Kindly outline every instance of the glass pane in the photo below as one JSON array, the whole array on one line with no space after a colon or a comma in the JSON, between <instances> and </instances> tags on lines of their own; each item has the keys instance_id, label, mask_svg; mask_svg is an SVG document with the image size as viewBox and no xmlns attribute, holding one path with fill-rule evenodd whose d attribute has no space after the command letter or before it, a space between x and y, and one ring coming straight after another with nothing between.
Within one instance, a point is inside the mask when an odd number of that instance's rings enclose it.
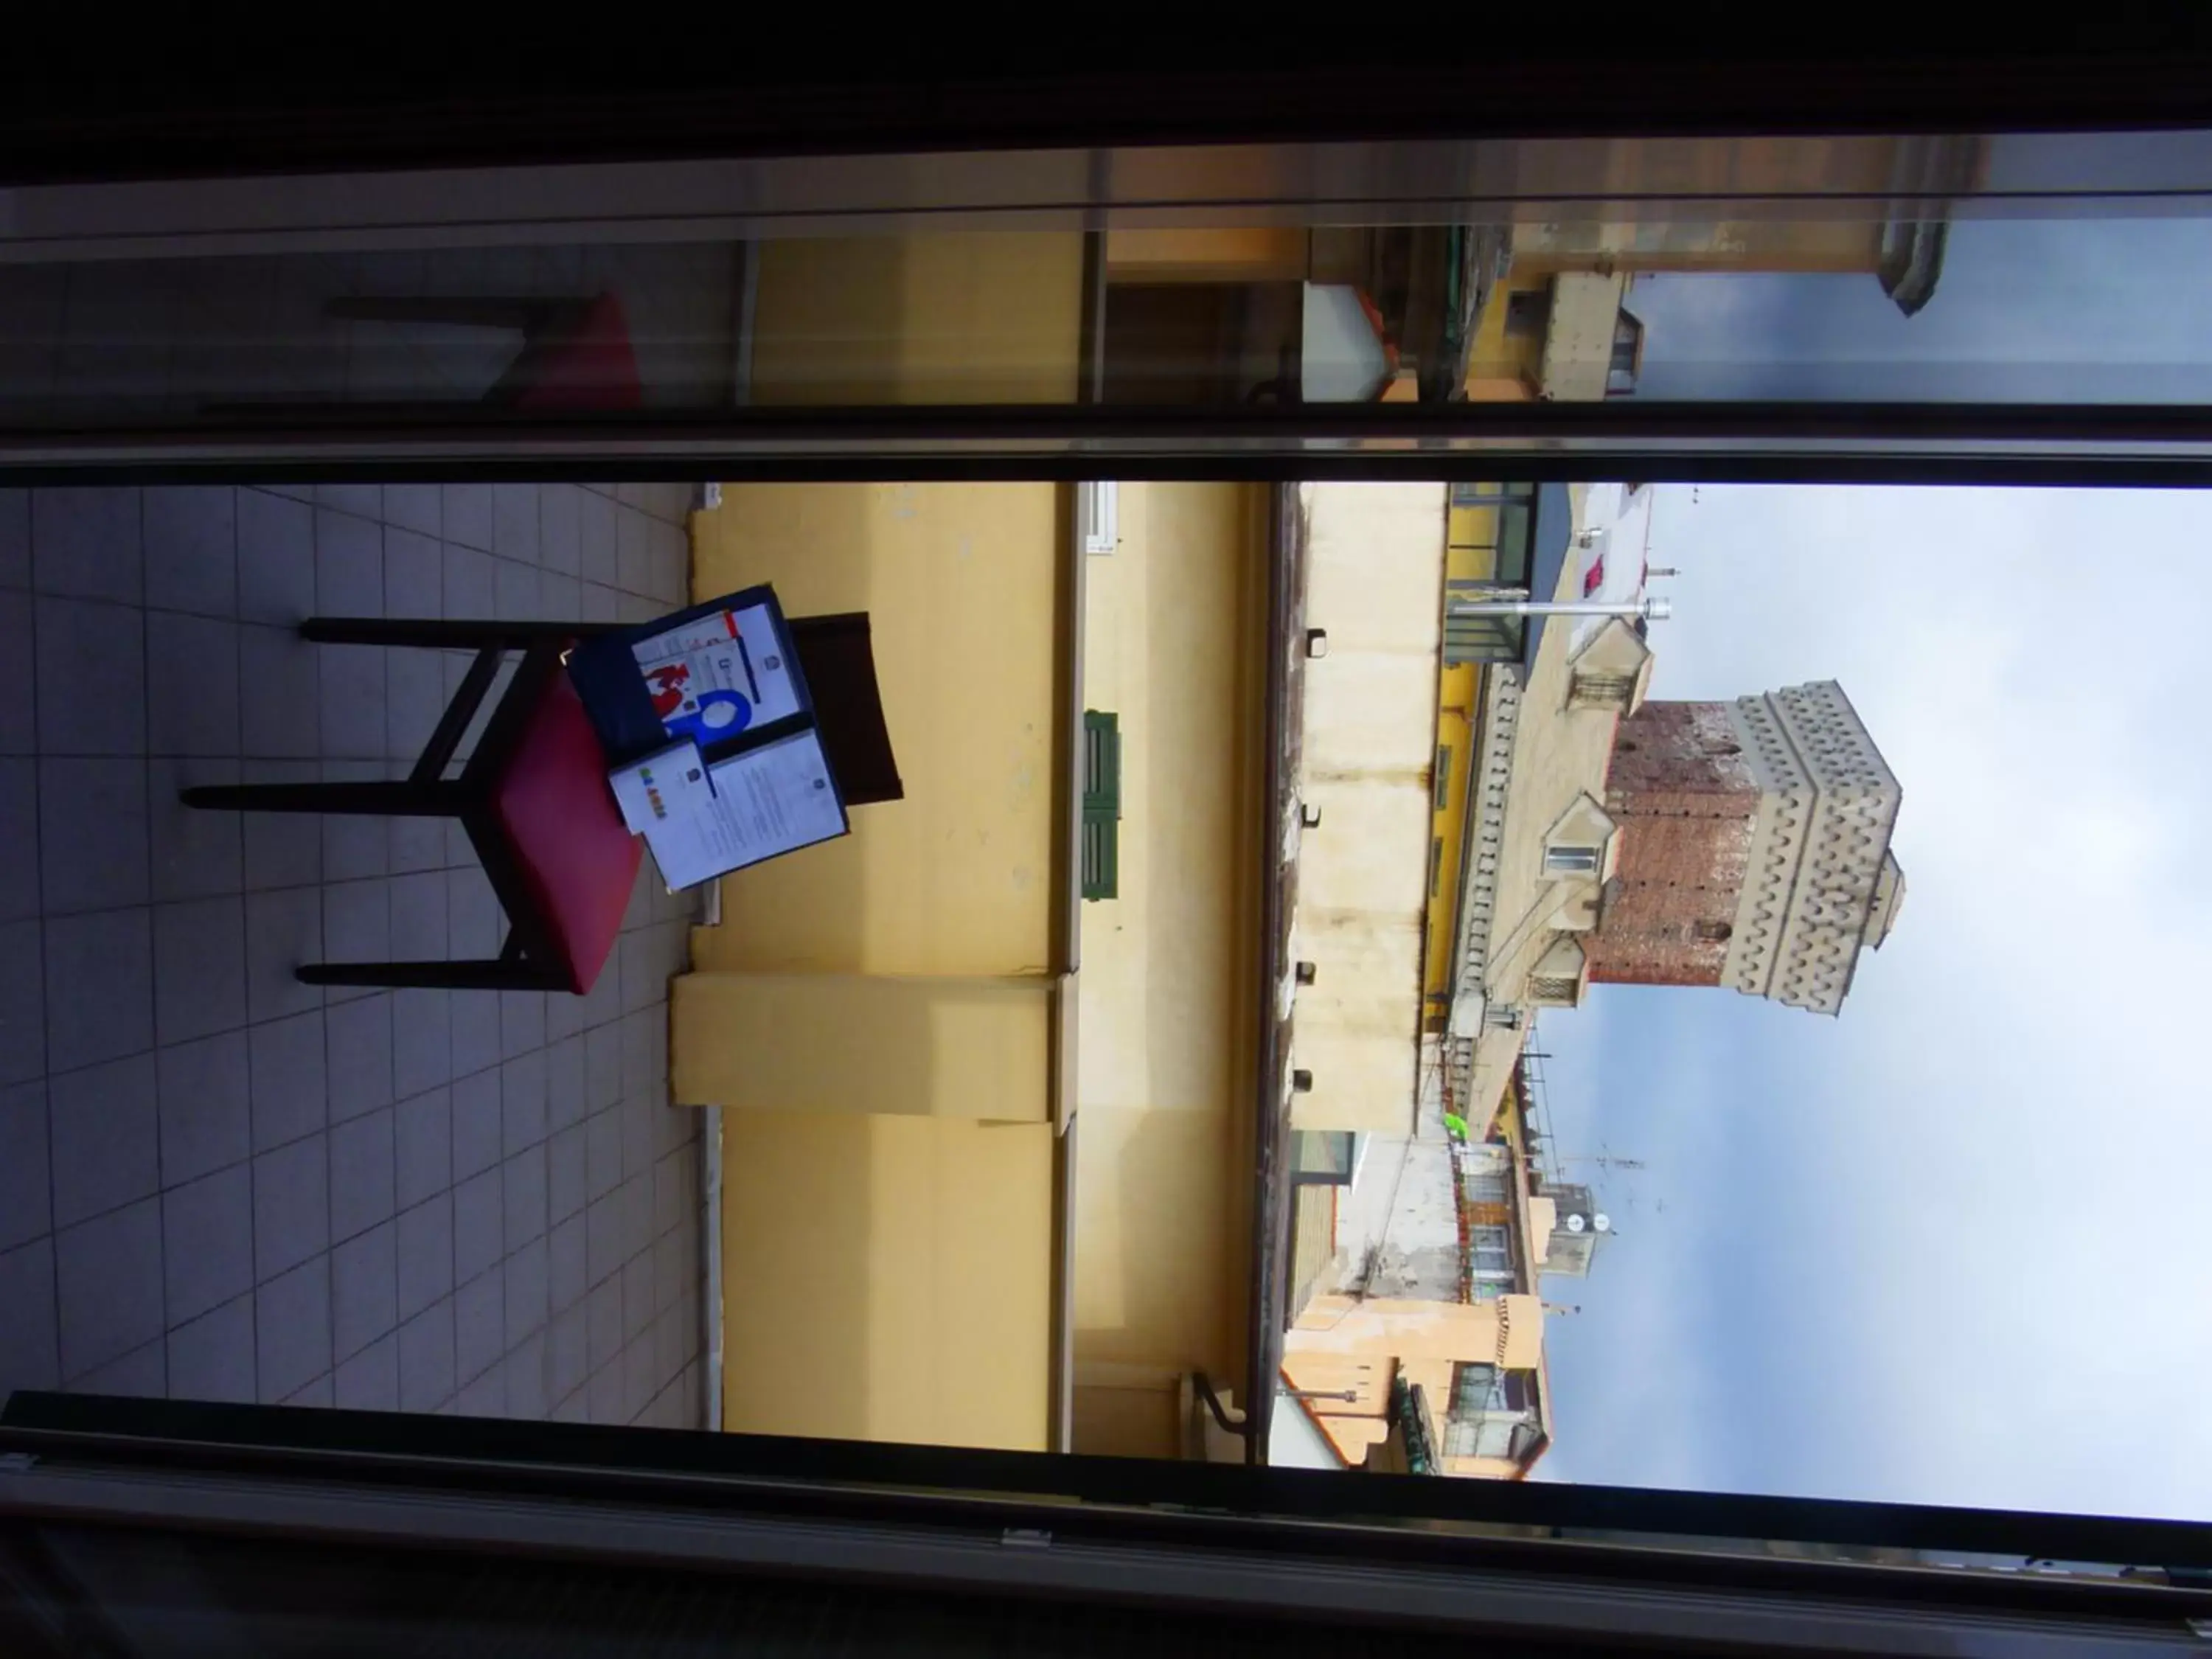
<instances>
[{"instance_id":1,"label":"glass pane","mask_svg":"<svg viewBox=\"0 0 2212 1659\"><path fill-rule=\"evenodd\" d=\"M2029 187L2056 164L2030 139L1980 137L1745 138L1381 149L1334 159L1420 180L1419 206L1346 191L1306 153L1113 155L1086 183L1056 157L971 157L927 186L904 157L855 158L843 175L791 168L523 169L478 177L268 181L269 205L246 214L255 191L189 185L20 191L0 245L0 420L16 434L383 430L556 425L605 431L650 418L734 436L785 410L793 435L833 410L1087 409L1201 439L1210 423L1273 417L1271 446L1294 443L1298 412L1386 407L1442 436L1516 404L1768 402L2186 406L2212 388L2212 341L2199 337L2191 277L2208 252L2212 152L2166 156L2154 195L2098 195L2075 171L2055 191ZM854 204L842 212L805 211L809 191Z\"/></svg>"},{"instance_id":2,"label":"glass pane","mask_svg":"<svg viewBox=\"0 0 2212 1659\"><path fill-rule=\"evenodd\" d=\"M1089 551L1072 487L1048 483L127 486L0 492L0 547L17 550L19 702L16 963L0 1263L7 1385L1241 1464L1257 1418L1270 1460L1351 1480L1405 1463L1443 1476L2201 1516L2179 1330L2142 1310L2191 1305L2203 1270L2185 1211L2146 1210L2128 1166L2077 1155L2083 1102L2176 1169L2203 1151L2175 1012L2198 980L2187 869L2193 658L2150 646L2089 676L2050 673L2046 641L2124 632L2140 600L2081 582L2084 546L2188 546L2200 494L1516 484L1120 483L1111 551ZM635 623L763 582L803 622L861 613L900 791L854 809L850 835L679 895L624 872L615 944L587 993L304 985L300 964L499 959L503 901L469 840L410 818L287 818L178 794L194 785L364 783L410 768L468 659L297 637L297 615ZM1535 552L1519 653L1456 661L1451 627L1479 514L1527 510ZM1083 902L1086 734L1113 712L1114 889ZM2051 1364L2051 1303L2020 1293L2018 1261L2063 1211L2066 1249L2035 1256L2041 1291L2111 1314L2094 1348ZM2118 941L2148 999L2080 1019L2083 983L2051 941L2100 956ZM2118 1401L2077 1458L2018 1453L2087 1390ZM1872 1414L1869 1378L1945 1377ZM813 684L818 709L857 691L851 665ZM76 677L127 696L57 698Z\"/></svg>"},{"instance_id":3,"label":"glass pane","mask_svg":"<svg viewBox=\"0 0 2212 1659\"><path fill-rule=\"evenodd\" d=\"M1602 395L1673 399L1770 399L2062 403L2199 403L2212 396L2212 353L2181 290L2181 274L2212 250L2212 223L2191 216L2072 222L1968 221L1905 226L1919 268L1892 287L1886 264L1870 273L1742 268L1734 271L1638 270L1620 290L1617 316L1637 325L1638 349L1625 362L1617 349Z\"/></svg>"},{"instance_id":4,"label":"glass pane","mask_svg":"<svg viewBox=\"0 0 2212 1659\"><path fill-rule=\"evenodd\" d=\"M1316 408L1401 402L1447 436L1480 405L1802 398L1817 422L1849 400L2167 400L2198 416L2191 217L1998 199L2006 139L1969 154L1884 139L1812 151L1632 151L1569 211L1489 195L1400 224L1376 206L1105 228L764 230L469 241L110 258L11 241L0 264L0 395L23 442L64 430L247 431L247 449L362 417L441 478L0 489L12 887L0 945L0 1384L1139 1458L1887 1499L2203 1516L2212 1456L2191 1435L2203 1261L2186 1218L2083 1138L2109 1116L2161 1169L2204 1162L2193 1091L2194 586L2085 580L2082 550L2194 547L2206 498L2191 493L1750 488L1510 477L1271 486L1238 480L622 483L462 477L443 439L457 412L576 432L584 452L633 417L720 440L754 411L908 410L917 444L987 403L1008 443L1061 409L1127 410L1139 471L1199 471L1175 435L1292 448ZM520 831L337 811L388 796L206 796L183 790L393 783L442 732L471 755L491 729L442 718L480 675L459 636L302 639L300 619L630 624L765 582L802 623L868 626L817 706L879 708L896 766L845 836L683 894L627 866L585 906L607 953L581 995L499 979L555 933L501 920L539 890L480 854ZM2082 1396L2131 1402L2051 1453ZM603 772L586 763L569 823L607 814ZM1870 1376L1911 1397L1869 1413ZM2141 994L2100 1000L2106 962Z\"/></svg>"},{"instance_id":5,"label":"glass pane","mask_svg":"<svg viewBox=\"0 0 2212 1659\"><path fill-rule=\"evenodd\" d=\"M1356 1153L1356 1136L1349 1133L1301 1132L1294 1138L1296 1168L1300 1179L1340 1183L1351 1180Z\"/></svg>"}]
</instances>

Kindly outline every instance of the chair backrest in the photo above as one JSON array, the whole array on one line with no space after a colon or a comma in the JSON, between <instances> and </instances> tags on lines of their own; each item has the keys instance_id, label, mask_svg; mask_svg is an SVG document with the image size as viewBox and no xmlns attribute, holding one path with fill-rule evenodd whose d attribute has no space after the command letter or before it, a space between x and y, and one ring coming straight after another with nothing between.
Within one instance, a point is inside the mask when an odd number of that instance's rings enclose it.
<instances>
[{"instance_id":1,"label":"chair backrest","mask_svg":"<svg viewBox=\"0 0 2212 1659\"><path fill-rule=\"evenodd\" d=\"M788 626L814 703L817 726L826 754L849 807L899 799L904 795L888 731L872 659L869 617L860 612L788 618Z\"/></svg>"}]
</instances>

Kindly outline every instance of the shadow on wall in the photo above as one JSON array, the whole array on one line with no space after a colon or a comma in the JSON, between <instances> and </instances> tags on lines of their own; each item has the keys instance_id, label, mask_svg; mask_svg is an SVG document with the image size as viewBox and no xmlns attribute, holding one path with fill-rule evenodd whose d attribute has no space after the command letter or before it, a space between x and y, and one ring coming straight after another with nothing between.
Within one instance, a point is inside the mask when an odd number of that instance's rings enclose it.
<instances>
[{"instance_id":1,"label":"shadow on wall","mask_svg":"<svg viewBox=\"0 0 2212 1659\"><path fill-rule=\"evenodd\" d=\"M1045 1060L1025 1006L999 987L969 988L943 980L707 975L678 983L677 1033L702 1052L688 1065L695 1096L747 1103L724 1108L724 1278L726 1426L757 1432L1020 1446L1042 1432L1049 1310L1051 1127L1048 1122L995 1123L932 1114L1022 1083L1042 1102ZM1034 1410L1024 1415L1017 1377L1034 1370ZM734 1037L727 1051L703 1052L719 1029ZM1010 1011L1024 1030L1007 1043L1004 1018Z\"/></svg>"}]
</instances>

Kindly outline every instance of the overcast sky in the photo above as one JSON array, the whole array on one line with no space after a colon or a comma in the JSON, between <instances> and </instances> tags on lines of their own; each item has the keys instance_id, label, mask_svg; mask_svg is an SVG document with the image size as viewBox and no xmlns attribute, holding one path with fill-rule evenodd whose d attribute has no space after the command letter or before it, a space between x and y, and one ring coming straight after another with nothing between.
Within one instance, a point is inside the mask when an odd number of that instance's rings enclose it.
<instances>
[{"instance_id":1,"label":"overcast sky","mask_svg":"<svg viewBox=\"0 0 2212 1659\"><path fill-rule=\"evenodd\" d=\"M2212 501L2186 494L1702 488L1668 487L1656 508L1653 562L1677 566L1675 619L1654 627L1656 697L1717 699L1817 678L1839 679L1904 785L1896 847L1909 886L1898 926L1832 1020L1725 992L1596 987L1582 1011L1546 1015L1540 1030L1559 1152L1642 1161L1642 1171L1568 1164L1599 1187L1621 1231L1587 1281L1547 1280L1549 1298L1583 1310L1549 1322L1559 1443L1539 1471L1547 1479L2212 1518L2212 1095L2201 1055L2212 872L2202 854L2212 761L2201 663L2212 635Z\"/></svg>"},{"instance_id":2,"label":"overcast sky","mask_svg":"<svg viewBox=\"0 0 2212 1659\"><path fill-rule=\"evenodd\" d=\"M1953 227L1939 283L1929 305L1908 319L1868 275L1643 275L1626 301L1647 325L1646 352L1638 398L1746 397L1972 400L2212 401L2212 305L2204 301L2203 272L2212 266L2212 218L1967 222Z\"/></svg>"}]
</instances>

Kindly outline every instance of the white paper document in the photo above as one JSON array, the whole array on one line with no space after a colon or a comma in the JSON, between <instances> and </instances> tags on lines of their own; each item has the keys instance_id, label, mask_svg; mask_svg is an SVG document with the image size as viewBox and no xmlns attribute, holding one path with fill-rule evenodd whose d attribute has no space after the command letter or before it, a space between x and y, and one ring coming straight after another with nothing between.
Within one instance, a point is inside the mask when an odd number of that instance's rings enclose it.
<instances>
[{"instance_id":1,"label":"white paper document","mask_svg":"<svg viewBox=\"0 0 2212 1659\"><path fill-rule=\"evenodd\" d=\"M672 817L646 830L648 845L668 886L678 890L846 833L847 819L817 733L810 729L730 758L708 768L714 794L681 817Z\"/></svg>"},{"instance_id":2,"label":"white paper document","mask_svg":"<svg viewBox=\"0 0 2212 1659\"><path fill-rule=\"evenodd\" d=\"M636 643L631 650L665 729L673 737L691 738L704 746L800 712L798 687L768 606L757 605L733 611L721 611L678 624Z\"/></svg>"},{"instance_id":3,"label":"white paper document","mask_svg":"<svg viewBox=\"0 0 2212 1659\"><path fill-rule=\"evenodd\" d=\"M610 782L627 827L634 833L646 832L673 818L682 818L699 810L714 794L707 768L695 744L687 740L610 773Z\"/></svg>"}]
</instances>

